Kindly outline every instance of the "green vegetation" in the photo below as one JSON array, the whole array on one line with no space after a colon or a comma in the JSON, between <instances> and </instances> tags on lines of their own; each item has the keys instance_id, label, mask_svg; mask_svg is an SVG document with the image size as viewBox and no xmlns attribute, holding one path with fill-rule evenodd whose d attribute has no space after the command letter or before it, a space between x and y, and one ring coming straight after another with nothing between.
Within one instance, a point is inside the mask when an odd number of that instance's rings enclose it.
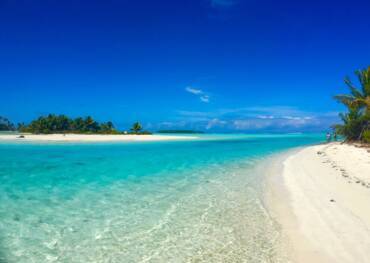
<instances>
[{"instance_id":1,"label":"green vegetation","mask_svg":"<svg viewBox=\"0 0 370 263\"><path fill-rule=\"evenodd\" d=\"M142 131L142 126L139 122L135 122L130 130L132 131L132 133L136 134L140 133L141 129Z\"/></svg>"},{"instance_id":2,"label":"green vegetation","mask_svg":"<svg viewBox=\"0 0 370 263\"><path fill-rule=\"evenodd\" d=\"M18 130L21 132L40 133L44 134L59 133L84 133L89 134L93 133L106 134L116 134L120 133L114 128L113 122L99 123L89 116L85 118L77 117L79 118L72 119L64 115L58 115L50 114L46 116L42 116L37 119L32 121L29 125L19 124Z\"/></svg>"},{"instance_id":3,"label":"green vegetation","mask_svg":"<svg viewBox=\"0 0 370 263\"><path fill-rule=\"evenodd\" d=\"M130 129L130 130L129 134L142 135L147 135L152 134L152 133L148 131L144 131L142 126L141 123L137 122L135 122Z\"/></svg>"},{"instance_id":4,"label":"green vegetation","mask_svg":"<svg viewBox=\"0 0 370 263\"><path fill-rule=\"evenodd\" d=\"M7 118L0 116L0 131L12 131L16 130L14 124L10 122Z\"/></svg>"},{"instance_id":5,"label":"green vegetation","mask_svg":"<svg viewBox=\"0 0 370 263\"><path fill-rule=\"evenodd\" d=\"M42 116L37 119L32 121L29 125L19 124L18 129L21 132L26 132L40 134L67 133L90 134L123 134L115 128L113 123L109 121L107 122L100 123L96 121L90 116L84 118L78 117L74 119L70 118L65 115L58 115L50 114L46 116ZM139 123L135 123L132 129L133 133L138 134L150 134L150 132L142 131L142 125Z\"/></svg>"},{"instance_id":6,"label":"green vegetation","mask_svg":"<svg viewBox=\"0 0 370 263\"><path fill-rule=\"evenodd\" d=\"M163 133L172 134L170 133L177 134L201 134L205 132L193 130L161 130L157 132L159 133Z\"/></svg>"},{"instance_id":7,"label":"green vegetation","mask_svg":"<svg viewBox=\"0 0 370 263\"><path fill-rule=\"evenodd\" d=\"M363 141L367 143L370 143L370 130L367 130L363 132Z\"/></svg>"},{"instance_id":8,"label":"green vegetation","mask_svg":"<svg viewBox=\"0 0 370 263\"><path fill-rule=\"evenodd\" d=\"M370 143L370 65L367 69L356 71L355 73L361 86L361 89L356 88L349 78L345 78L345 84L350 88L350 94L343 94L333 97L338 101L346 106L349 112L339 114L344 124L336 125L334 126L337 133L344 136L348 141L361 141Z\"/></svg>"}]
</instances>

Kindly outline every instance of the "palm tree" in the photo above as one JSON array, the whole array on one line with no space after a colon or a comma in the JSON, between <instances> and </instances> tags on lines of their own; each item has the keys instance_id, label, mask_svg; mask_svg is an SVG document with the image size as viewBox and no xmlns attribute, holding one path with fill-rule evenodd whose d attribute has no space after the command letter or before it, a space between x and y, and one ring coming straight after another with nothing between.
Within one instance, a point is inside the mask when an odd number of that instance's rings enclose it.
<instances>
[{"instance_id":1,"label":"palm tree","mask_svg":"<svg viewBox=\"0 0 370 263\"><path fill-rule=\"evenodd\" d=\"M112 122L111 121L107 121L109 122L103 123L100 124L100 128L101 132L106 133L110 133L114 131L114 126Z\"/></svg>"},{"instance_id":2,"label":"palm tree","mask_svg":"<svg viewBox=\"0 0 370 263\"><path fill-rule=\"evenodd\" d=\"M109 121L105 124L107 124L108 130L110 130L110 131L114 129L114 124L110 121Z\"/></svg>"},{"instance_id":3,"label":"palm tree","mask_svg":"<svg viewBox=\"0 0 370 263\"><path fill-rule=\"evenodd\" d=\"M138 133L142 130L142 126L139 122L135 122L130 130L137 134Z\"/></svg>"},{"instance_id":4,"label":"palm tree","mask_svg":"<svg viewBox=\"0 0 370 263\"><path fill-rule=\"evenodd\" d=\"M99 129L99 124L90 116L89 116L85 118L85 126L88 132L97 132Z\"/></svg>"},{"instance_id":5,"label":"palm tree","mask_svg":"<svg viewBox=\"0 0 370 263\"><path fill-rule=\"evenodd\" d=\"M334 96L335 99L343 104L348 108L349 112L346 114L341 114L340 116L344 123L345 124L336 126L338 133L345 135L347 139L351 140L354 139L362 139L363 133L370 129L370 65L367 69L359 70L355 72L358 78L361 88L359 89L354 85L348 77L344 80L346 85L350 88L350 94L343 94Z\"/></svg>"},{"instance_id":6,"label":"palm tree","mask_svg":"<svg viewBox=\"0 0 370 263\"><path fill-rule=\"evenodd\" d=\"M73 129L74 131L83 132L86 130L85 123L83 119L84 118L78 117L73 120Z\"/></svg>"},{"instance_id":7,"label":"palm tree","mask_svg":"<svg viewBox=\"0 0 370 263\"><path fill-rule=\"evenodd\" d=\"M334 126L335 129L337 133L345 136L347 141L348 140L350 141L360 139L362 134L363 128L363 121L361 113L360 113L358 108L352 107L350 107L348 113L340 113L339 115L343 122L343 124L337 125Z\"/></svg>"},{"instance_id":8,"label":"palm tree","mask_svg":"<svg viewBox=\"0 0 370 263\"><path fill-rule=\"evenodd\" d=\"M355 86L347 76L345 79L345 84L349 87L351 94L347 95L348 94L343 94L334 96L334 98L348 107L350 106L358 108L363 111L368 116L370 116L370 65L367 69L359 70L355 72L358 78L359 82L361 86L361 89L356 88Z\"/></svg>"},{"instance_id":9,"label":"palm tree","mask_svg":"<svg viewBox=\"0 0 370 263\"><path fill-rule=\"evenodd\" d=\"M14 124L10 122L7 118L0 116L0 131L11 131L15 130L15 128Z\"/></svg>"}]
</instances>

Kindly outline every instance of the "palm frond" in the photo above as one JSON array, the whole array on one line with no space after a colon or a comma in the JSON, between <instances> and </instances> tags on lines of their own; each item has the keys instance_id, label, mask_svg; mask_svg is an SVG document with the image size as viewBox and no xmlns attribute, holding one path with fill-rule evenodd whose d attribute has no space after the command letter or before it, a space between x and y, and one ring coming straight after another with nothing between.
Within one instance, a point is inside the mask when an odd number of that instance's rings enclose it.
<instances>
[{"instance_id":1,"label":"palm frond","mask_svg":"<svg viewBox=\"0 0 370 263\"><path fill-rule=\"evenodd\" d=\"M367 102L366 99L360 98L356 98L351 102L351 106L358 108L362 108L367 106Z\"/></svg>"},{"instance_id":2,"label":"palm frond","mask_svg":"<svg viewBox=\"0 0 370 263\"><path fill-rule=\"evenodd\" d=\"M345 84L349 87L350 90L352 95L357 98L363 98L364 96L364 94L359 90L355 87L349 78L350 77L346 77L344 80Z\"/></svg>"},{"instance_id":3,"label":"palm frond","mask_svg":"<svg viewBox=\"0 0 370 263\"><path fill-rule=\"evenodd\" d=\"M339 113L339 116L344 123L348 122L347 121L347 115L343 113Z\"/></svg>"},{"instance_id":4,"label":"palm frond","mask_svg":"<svg viewBox=\"0 0 370 263\"><path fill-rule=\"evenodd\" d=\"M363 77L364 75L362 84L363 90L364 95L368 97L370 96L370 65L366 70L364 70L363 75Z\"/></svg>"},{"instance_id":5,"label":"palm frond","mask_svg":"<svg viewBox=\"0 0 370 263\"><path fill-rule=\"evenodd\" d=\"M335 94L334 99L343 104L347 106L348 107L352 107L352 104L355 99L352 95L342 94L338 95L336 95Z\"/></svg>"}]
</instances>

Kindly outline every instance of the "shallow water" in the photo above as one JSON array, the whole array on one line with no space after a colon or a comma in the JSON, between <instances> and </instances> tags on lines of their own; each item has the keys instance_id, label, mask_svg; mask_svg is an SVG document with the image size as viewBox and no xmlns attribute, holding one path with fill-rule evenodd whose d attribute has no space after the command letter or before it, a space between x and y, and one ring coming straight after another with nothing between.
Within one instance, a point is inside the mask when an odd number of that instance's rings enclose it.
<instances>
[{"instance_id":1,"label":"shallow water","mask_svg":"<svg viewBox=\"0 0 370 263\"><path fill-rule=\"evenodd\" d=\"M204 135L199 141L71 144L0 143L0 262L185 262L284 262L277 252L279 241L279 230L266 212L261 201L262 176L254 171L254 167L269 155L289 148L321 142L323 135Z\"/></svg>"}]
</instances>

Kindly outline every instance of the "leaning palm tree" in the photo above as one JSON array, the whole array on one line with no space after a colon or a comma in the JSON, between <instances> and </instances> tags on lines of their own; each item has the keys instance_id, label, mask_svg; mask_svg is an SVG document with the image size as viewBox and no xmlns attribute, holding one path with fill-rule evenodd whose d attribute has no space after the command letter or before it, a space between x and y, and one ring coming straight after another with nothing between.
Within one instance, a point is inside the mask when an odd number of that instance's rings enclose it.
<instances>
[{"instance_id":1,"label":"leaning palm tree","mask_svg":"<svg viewBox=\"0 0 370 263\"><path fill-rule=\"evenodd\" d=\"M338 130L343 132L345 136L349 139L354 139L355 135L357 135L357 139L361 139L364 132L370 129L370 65L367 69L359 70L355 72L358 78L361 87L360 89L355 86L348 77L344 79L346 84L350 90L350 94L343 94L334 96L335 99L345 105L348 109L350 113L340 116L345 124L340 128Z\"/></svg>"},{"instance_id":2,"label":"leaning palm tree","mask_svg":"<svg viewBox=\"0 0 370 263\"><path fill-rule=\"evenodd\" d=\"M346 84L349 87L351 94L343 94L335 96L334 98L348 107L355 107L363 110L366 115L370 117L370 65L367 69L359 70L355 72L358 78L361 87L360 89L356 88L356 87L348 77L344 79Z\"/></svg>"},{"instance_id":3,"label":"leaning palm tree","mask_svg":"<svg viewBox=\"0 0 370 263\"><path fill-rule=\"evenodd\" d=\"M132 127L131 130L132 131L137 134L138 133L142 130L142 126L139 122L135 122Z\"/></svg>"}]
</instances>

